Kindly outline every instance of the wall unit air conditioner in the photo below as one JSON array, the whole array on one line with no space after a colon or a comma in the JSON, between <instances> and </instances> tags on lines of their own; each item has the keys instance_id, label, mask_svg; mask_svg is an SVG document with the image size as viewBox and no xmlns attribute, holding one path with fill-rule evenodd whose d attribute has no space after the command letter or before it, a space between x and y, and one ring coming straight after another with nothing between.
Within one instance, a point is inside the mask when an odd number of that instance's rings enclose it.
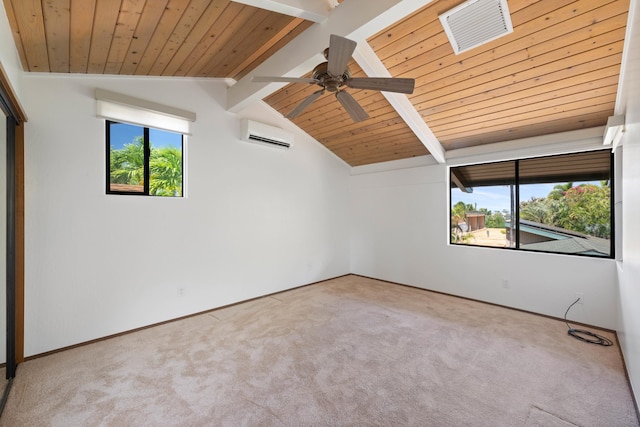
<instances>
[{"instance_id":1,"label":"wall unit air conditioner","mask_svg":"<svg viewBox=\"0 0 640 427\"><path fill-rule=\"evenodd\" d=\"M289 149L293 142L293 134L280 128L247 119L242 119L242 140L278 148Z\"/></svg>"}]
</instances>

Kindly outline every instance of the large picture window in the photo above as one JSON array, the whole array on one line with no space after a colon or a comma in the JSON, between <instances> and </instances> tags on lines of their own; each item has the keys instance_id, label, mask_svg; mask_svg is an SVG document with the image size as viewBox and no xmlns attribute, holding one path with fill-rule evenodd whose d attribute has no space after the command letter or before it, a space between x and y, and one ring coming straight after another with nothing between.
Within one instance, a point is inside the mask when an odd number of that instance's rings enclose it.
<instances>
[{"instance_id":1,"label":"large picture window","mask_svg":"<svg viewBox=\"0 0 640 427\"><path fill-rule=\"evenodd\" d=\"M137 125L107 121L106 131L107 151L107 194L132 194L158 196L179 197L183 196L183 134L181 134Z\"/></svg>"},{"instance_id":2,"label":"large picture window","mask_svg":"<svg viewBox=\"0 0 640 427\"><path fill-rule=\"evenodd\" d=\"M508 248L521 250L612 258L614 254L613 233L613 156L609 150L595 151L450 168L450 244Z\"/></svg>"}]
</instances>

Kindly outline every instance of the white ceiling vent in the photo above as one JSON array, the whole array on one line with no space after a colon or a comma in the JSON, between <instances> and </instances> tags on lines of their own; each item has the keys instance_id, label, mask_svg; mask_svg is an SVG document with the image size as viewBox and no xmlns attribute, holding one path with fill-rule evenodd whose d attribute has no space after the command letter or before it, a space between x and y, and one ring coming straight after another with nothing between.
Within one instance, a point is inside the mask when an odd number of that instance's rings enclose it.
<instances>
[{"instance_id":1,"label":"white ceiling vent","mask_svg":"<svg viewBox=\"0 0 640 427\"><path fill-rule=\"evenodd\" d=\"M242 119L242 138L244 141L257 143L277 148L288 149L291 147L293 140L293 134L280 128L247 119Z\"/></svg>"},{"instance_id":2,"label":"white ceiling vent","mask_svg":"<svg viewBox=\"0 0 640 427\"><path fill-rule=\"evenodd\" d=\"M513 32L513 29L506 0L470 0L440 15L439 17L455 53L458 54Z\"/></svg>"}]
</instances>

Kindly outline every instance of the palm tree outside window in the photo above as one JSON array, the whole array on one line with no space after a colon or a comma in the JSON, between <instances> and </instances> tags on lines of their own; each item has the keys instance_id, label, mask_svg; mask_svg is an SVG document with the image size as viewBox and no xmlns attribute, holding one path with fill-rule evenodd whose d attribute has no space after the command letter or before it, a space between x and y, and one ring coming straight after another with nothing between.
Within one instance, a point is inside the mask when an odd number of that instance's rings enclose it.
<instances>
[{"instance_id":1,"label":"palm tree outside window","mask_svg":"<svg viewBox=\"0 0 640 427\"><path fill-rule=\"evenodd\" d=\"M107 180L106 193L111 194L132 194L171 197L183 197L183 135L176 133L130 124L107 121L106 131L107 147Z\"/></svg>"}]
</instances>

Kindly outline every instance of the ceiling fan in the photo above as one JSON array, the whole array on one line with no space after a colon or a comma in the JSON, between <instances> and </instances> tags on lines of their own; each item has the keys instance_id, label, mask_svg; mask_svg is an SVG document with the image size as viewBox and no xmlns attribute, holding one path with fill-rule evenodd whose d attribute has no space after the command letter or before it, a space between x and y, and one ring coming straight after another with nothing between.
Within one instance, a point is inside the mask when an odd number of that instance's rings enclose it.
<instances>
[{"instance_id":1,"label":"ceiling fan","mask_svg":"<svg viewBox=\"0 0 640 427\"><path fill-rule=\"evenodd\" d=\"M356 123L362 121L370 117L367 113L351 94L344 90L343 86L358 89L367 89L410 94L413 93L415 81L410 78L353 78L347 66L356 47L356 42L337 35L331 35L329 48L325 49L324 54L327 61L319 64L314 68L312 78L270 77L257 76L253 77L252 82L283 82L316 84L322 88L313 93L301 102L284 117L294 118L301 114L307 107L327 91L334 92L337 99Z\"/></svg>"}]
</instances>

